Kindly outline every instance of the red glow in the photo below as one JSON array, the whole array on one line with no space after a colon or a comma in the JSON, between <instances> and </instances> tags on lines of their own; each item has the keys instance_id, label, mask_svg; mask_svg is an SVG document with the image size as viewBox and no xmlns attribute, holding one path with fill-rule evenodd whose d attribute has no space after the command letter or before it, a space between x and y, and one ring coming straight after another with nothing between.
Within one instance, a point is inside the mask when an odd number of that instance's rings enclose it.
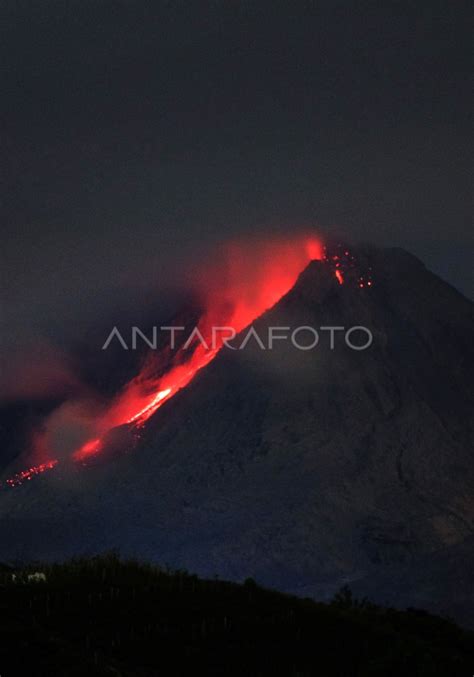
<instances>
[{"instance_id":1,"label":"red glow","mask_svg":"<svg viewBox=\"0 0 474 677\"><path fill-rule=\"evenodd\" d=\"M212 343L212 327L231 327L238 333L281 299L294 285L298 276L311 260L322 260L324 256L322 244L315 237L301 237L293 241L278 239L268 242L253 241L249 244L233 243L227 246L219 263L201 274L197 284L204 311L198 323L198 329L209 347ZM72 455L75 460L82 461L99 452L103 446L101 439L111 428L128 423L140 428L167 401L192 380L198 371L211 362L222 348L225 335L217 334L215 348L209 350L198 340L186 350L180 349L173 355L170 367L160 376L156 377L157 368L162 360L161 354L151 354L140 373L125 386L103 416L96 421L97 437L87 442Z\"/></svg>"},{"instance_id":2,"label":"red glow","mask_svg":"<svg viewBox=\"0 0 474 677\"><path fill-rule=\"evenodd\" d=\"M320 241L313 238L309 238L306 244L306 249L310 260L322 260L323 256L323 247Z\"/></svg>"},{"instance_id":3,"label":"red glow","mask_svg":"<svg viewBox=\"0 0 474 677\"><path fill-rule=\"evenodd\" d=\"M102 444L100 438L95 439L91 440L84 444L76 453L80 458L85 458L97 454L102 448Z\"/></svg>"},{"instance_id":4,"label":"red glow","mask_svg":"<svg viewBox=\"0 0 474 677\"><path fill-rule=\"evenodd\" d=\"M329 260L319 239L312 236L299 235L293 238L275 238L263 241L255 239L227 244L213 264L200 267L193 281L193 286L203 309L197 328L207 345L212 346L212 327L231 327L237 334L275 304L293 287L299 275L312 260ZM61 436L62 427L84 425L91 437L72 454L73 460L86 463L104 450L106 436L112 429L125 425L140 428L166 402L182 389L187 386L197 373L214 359L223 346L228 333L217 333L215 346L211 350L196 339L187 349L151 351L142 369L120 392L105 409L96 407L93 398L73 401L53 414L48 421L48 434L44 436L44 453L39 461L46 461L15 475L6 482L11 486L16 486L56 466L59 460L49 460L52 453L47 453L56 432ZM342 285L343 277L341 270L334 270L337 279Z\"/></svg>"},{"instance_id":5,"label":"red glow","mask_svg":"<svg viewBox=\"0 0 474 677\"><path fill-rule=\"evenodd\" d=\"M19 472L12 477L6 480L6 484L10 486L10 487L14 487L22 484L26 481L30 481L33 477L53 468L57 465L58 461L56 460L52 460L41 464L37 466L33 466L23 471Z\"/></svg>"},{"instance_id":6,"label":"red glow","mask_svg":"<svg viewBox=\"0 0 474 677\"><path fill-rule=\"evenodd\" d=\"M106 407L93 393L67 402L50 416L45 430L35 443L34 465L6 481L8 485L14 487L56 466L59 462L50 458L70 451L56 449L53 439L61 439L62 429L80 428L80 440L86 440L72 455L73 460L85 463L109 449L108 433L121 425L134 428L132 439L136 438L138 431L162 405L190 383L196 374L215 358L229 336L226 332L217 334L215 346L211 348L213 327L232 328L237 334L250 325L253 321L278 302L294 285L298 276L312 260L323 260L340 284L354 284L361 288L372 286L371 270L364 276L356 276L357 266L355 257L341 245L325 248L317 238L299 235L291 240L282 238L263 241L233 242L225 247L212 265L201 266L192 280L194 290L203 309L197 327L206 345L197 339L186 348L151 351L139 373L125 385L116 397Z\"/></svg>"}]
</instances>

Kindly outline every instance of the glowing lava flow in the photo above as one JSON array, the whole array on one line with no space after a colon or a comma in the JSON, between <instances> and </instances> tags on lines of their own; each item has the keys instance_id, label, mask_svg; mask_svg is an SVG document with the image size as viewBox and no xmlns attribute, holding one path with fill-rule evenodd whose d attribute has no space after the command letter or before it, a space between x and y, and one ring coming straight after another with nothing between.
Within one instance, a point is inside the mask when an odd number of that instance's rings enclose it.
<instances>
[{"instance_id":1,"label":"glowing lava flow","mask_svg":"<svg viewBox=\"0 0 474 677\"><path fill-rule=\"evenodd\" d=\"M243 244L235 243L229 244L217 264L200 271L196 285L203 312L196 328L209 346L213 328L232 328L237 334L275 304L293 287L299 275L312 260L324 261L330 264L339 283L344 283L338 256L329 257L320 241L313 237L299 235L291 240L281 238L263 242L254 240ZM106 435L119 426L129 426L138 429L166 402L190 383L197 373L214 359L224 344L224 336L219 336L211 349L199 342L173 351L166 349L157 353L151 351L140 373L128 383L106 409L92 420L90 428L93 432L90 439L72 454L72 460L85 464L104 450L107 445ZM57 465L57 459L18 473L6 482L10 486L16 486Z\"/></svg>"},{"instance_id":2,"label":"glowing lava flow","mask_svg":"<svg viewBox=\"0 0 474 677\"><path fill-rule=\"evenodd\" d=\"M149 404L145 406L142 410L138 412L130 418L127 422L130 423L143 423L160 405L172 392L172 388L166 388L166 389L159 391Z\"/></svg>"},{"instance_id":3,"label":"glowing lava flow","mask_svg":"<svg viewBox=\"0 0 474 677\"><path fill-rule=\"evenodd\" d=\"M277 240L267 243L253 242L251 248L235 243L228 246L220 265L205 273L199 289L205 310L196 327L207 345L212 345L211 336L214 327L231 327L237 334L283 297L293 286L298 276L311 260L322 260L324 256L323 245L313 237L300 237L297 241ZM189 383L199 371L214 359L224 344L224 337L218 335L212 349L198 341L187 350L179 349L172 358L169 368L158 379L154 374L161 356L151 355L140 374L127 384L97 425L99 436L89 441L73 454L74 460L83 462L100 452L103 447L101 437L114 427L126 424L141 427L161 406Z\"/></svg>"}]
</instances>

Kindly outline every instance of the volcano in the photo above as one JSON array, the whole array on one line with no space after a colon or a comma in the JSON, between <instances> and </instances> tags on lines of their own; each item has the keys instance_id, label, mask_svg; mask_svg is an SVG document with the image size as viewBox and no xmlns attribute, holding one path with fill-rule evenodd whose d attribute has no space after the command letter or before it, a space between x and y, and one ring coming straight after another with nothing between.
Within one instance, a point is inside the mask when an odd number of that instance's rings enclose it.
<instances>
[{"instance_id":1,"label":"volcano","mask_svg":"<svg viewBox=\"0 0 474 677\"><path fill-rule=\"evenodd\" d=\"M111 433L121 444L107 444L116 451L88 467L58 465L17 487L0 490L0 559L57 559L111 549L197 572L237 580L251 576L268 586L325 599L345 583L378 602L424 607L454 616L463 622L474 624L474 557L474 466L472 462L473 360L474 315L471 302L427 270L419 260L403 250L339 246L310 262L290 290L251 324L258 336L267 336L270 327L368 327L374 340L367 350L352 350L342 341L321 340L312 350L297 350L290 341L276 341L271 350L249 340L244 350L220 350L171 398L164 396L158 408L147 409L146 423L133 443L127 442L133 415Z\"/></svg>"}]
</instances>

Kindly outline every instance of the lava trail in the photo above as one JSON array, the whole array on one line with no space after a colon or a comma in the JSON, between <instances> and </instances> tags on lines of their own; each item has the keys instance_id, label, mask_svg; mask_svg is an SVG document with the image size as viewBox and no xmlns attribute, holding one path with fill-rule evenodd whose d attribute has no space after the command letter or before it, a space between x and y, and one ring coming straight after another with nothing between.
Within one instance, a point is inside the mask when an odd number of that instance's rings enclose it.
<instances>
[{"instance_id":1,"label":"lava trail","mask_svg":"<svg viewBox=\"0 0 474 677\"><path fill-rule=\"evenodd\" d=\"M85 465L105 449L107 435L117 427L127 425L138 430L166 402L189 383L199 371L211 362L221 350L226 336L213 333L213 327L231 327L236 334L249 325L263 313L277 303L294 285L298 276L311 260L328 260L322 242L313 236L301 235L291 238L278 238L266 241L235 242L227 245L215 264L201 269L194 284L203 311L196 327L204 342L196 340L192 345L172 351L168 347L162 351L151 351L139 373L126 384L105 410L94 417L89 426L93 434L72 453L72 460ZM12 487L57 466L58 460L53 457L46 462L16 475L6 482ZM335 269L336 278L342 284L342 274Z\"/></svg>"},{"instance_id":2,"label":"lava trail","mask_svg":"<svg viewBox=\"0 0 474 677\"><path fill-rule=\"evenodd\" d=\"M323 260L324 250L320 241L313 237L303 237L295 241L277 240L262 243L254 242L250 248L239 243L227 244L219 264L207 271L197 283L198 291L204 311L196 326L202 340L198 340L186 350L177 350L167 371L158 378L154 376L161 356L151 353L142 370L131 382L127 384L97 425L99 432L97 437L88 441L73 454L74 461L83 461L103 450L102 436L111 428L126 424L141 427L168 400L188 384L199 371L213 360L221 349L225 338L222 332L213 334L214 327L230 327L238 333L275 304L292 288L298 276L311 260Z\"/></svg>"}]
</instances>

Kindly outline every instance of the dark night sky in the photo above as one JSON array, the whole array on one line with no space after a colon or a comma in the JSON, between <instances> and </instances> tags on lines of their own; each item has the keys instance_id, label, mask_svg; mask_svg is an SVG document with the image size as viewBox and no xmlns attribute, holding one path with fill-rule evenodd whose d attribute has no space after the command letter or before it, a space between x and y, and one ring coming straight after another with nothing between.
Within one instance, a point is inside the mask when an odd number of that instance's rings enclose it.
<instances>
[{"instance_id":1,"label":"dark night sky","mask_svg":"<svg viewBox=\"0 0 474 677\"><path fill-rule=\"evenodd\" d=\"M3 128L1 156L5 172L2 196L4 315L7 321L7 339L26 343L34 332L50 334L69 324L78 335L102 307L154 295L183 256L233 233L288 229L315 223L357 239L407 247L463 292L472 295L469 181L470 166L469 103L469 4L461 2L269 2L168 2L60 0L2 0L0 12Z\"/></svg>"}]
</instances>

